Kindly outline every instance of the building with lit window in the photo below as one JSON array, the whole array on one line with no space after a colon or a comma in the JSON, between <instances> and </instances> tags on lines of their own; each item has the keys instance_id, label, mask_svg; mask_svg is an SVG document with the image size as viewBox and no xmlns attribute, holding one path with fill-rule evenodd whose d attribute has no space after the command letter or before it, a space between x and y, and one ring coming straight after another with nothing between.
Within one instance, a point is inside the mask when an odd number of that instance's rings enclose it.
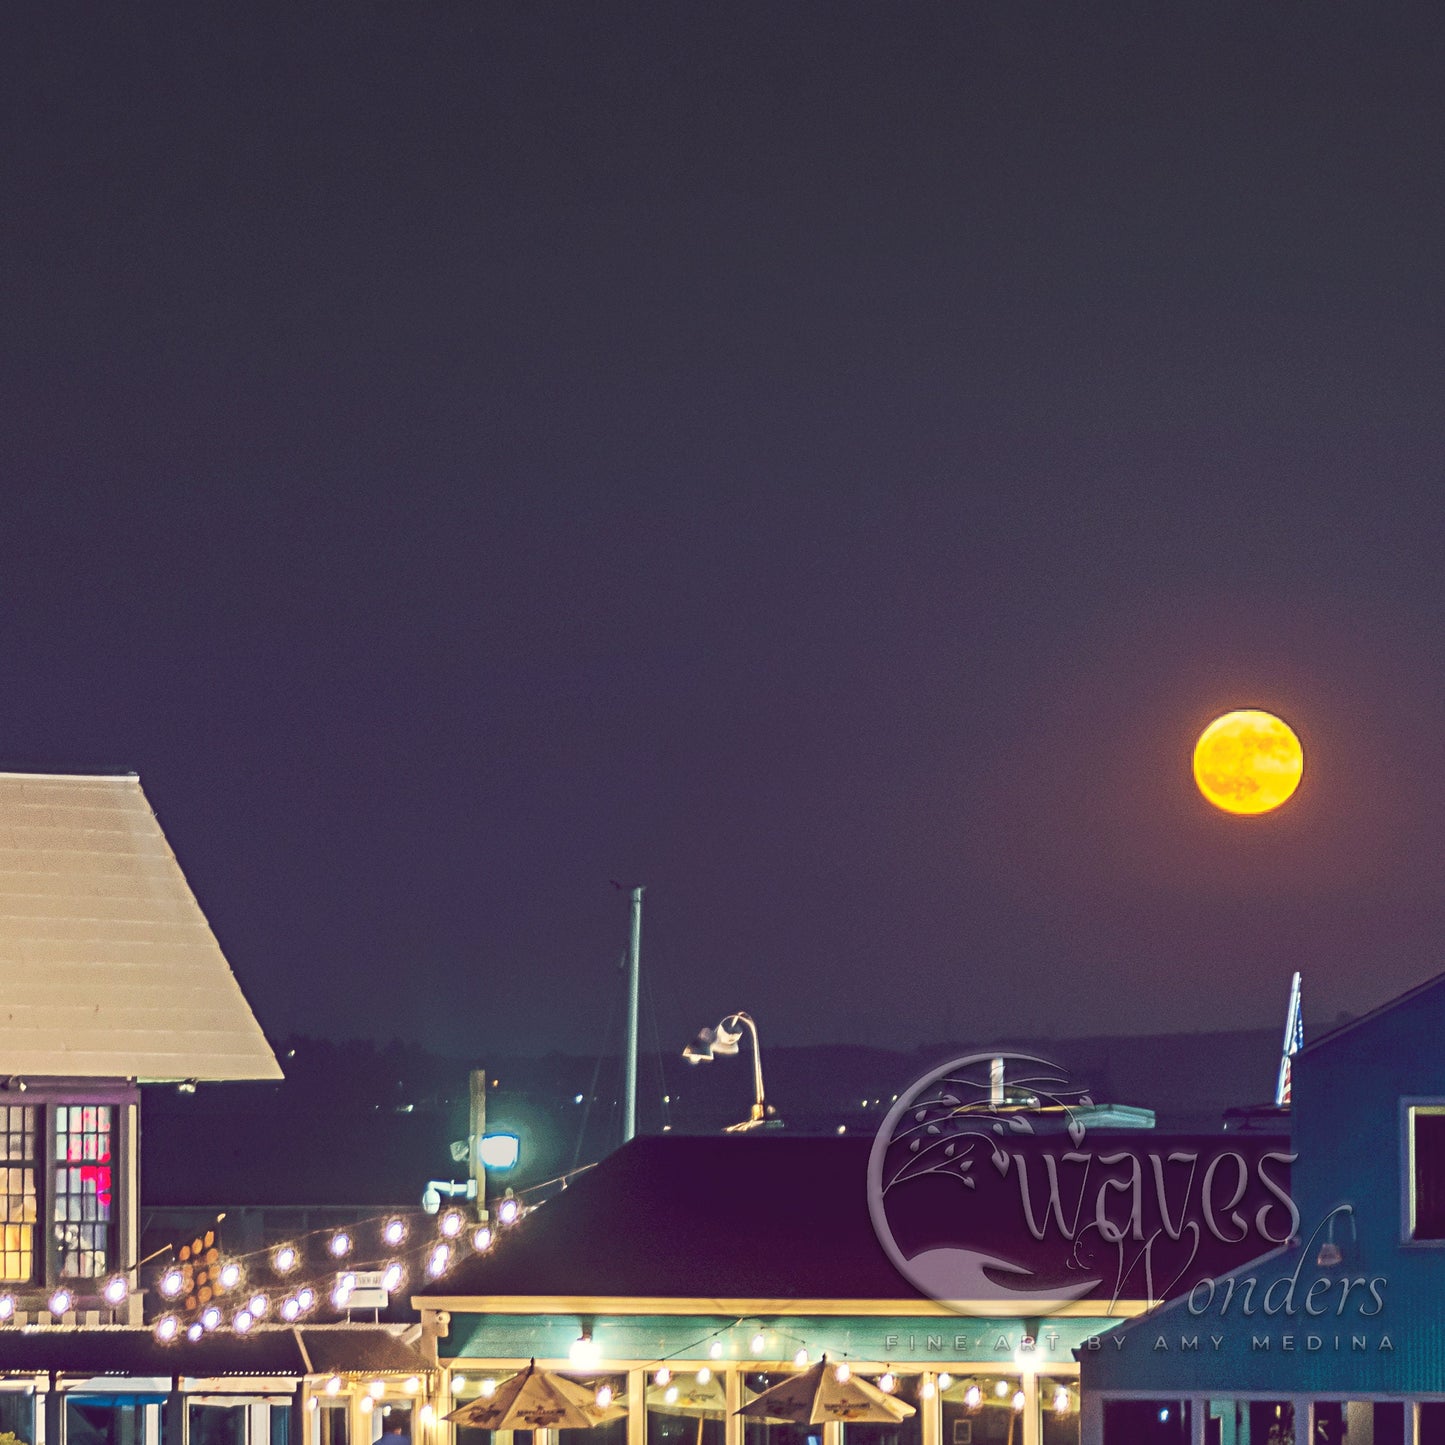
<instances>
[{"instance_id":1,"label":"building with lit window","mask_svg":"<svg viewBox=\"0 0 1445 1445\"><path fill-rule=\"evenodd\" d=\"M1445 979L1443 975L1309 1044L1292 1062L1292 1188L1299 1221L1289 1243L1193 1289L1081 1350L1085 1445L1151 1445L1160 1442L1266 1445L1283 1440L1371 1445L1441 1445L1445 1440L1445 1056Z\"/></svg>"}]
</instances>

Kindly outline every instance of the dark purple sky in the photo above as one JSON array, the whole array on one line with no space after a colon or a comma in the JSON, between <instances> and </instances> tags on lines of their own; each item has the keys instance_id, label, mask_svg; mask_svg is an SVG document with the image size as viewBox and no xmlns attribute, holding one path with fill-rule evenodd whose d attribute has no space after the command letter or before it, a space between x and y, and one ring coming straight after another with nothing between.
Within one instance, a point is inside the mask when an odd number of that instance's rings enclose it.
<instances>
[{"instance_id":1,"label":"dark purple sky","mask_svg":"<svg viewBox=\"0 0 1445 1445\"><path fill-rule=\"evenodd\" d=\"M867 1038L894 1044L1008 1029L1135 1030L1281 1022L1289 971L1305 970L1307 1024L1369 1006L1441 967L1445 882L1445 19L1436 5L678 4L354 3L9 7L3 22L0 753L10 767L135 767L267 1030L406 1035L449 1049L587 1048L607 1015L627 913L609 878L650 885L645 951L667 1034L746 1006L777 1041ZM1192 738L1213 713L1245 703L1279 709L1305 737L1307 782L1281 815L1249 822L1212 814L1187 776Z\"/></svg>"}]
</instances>

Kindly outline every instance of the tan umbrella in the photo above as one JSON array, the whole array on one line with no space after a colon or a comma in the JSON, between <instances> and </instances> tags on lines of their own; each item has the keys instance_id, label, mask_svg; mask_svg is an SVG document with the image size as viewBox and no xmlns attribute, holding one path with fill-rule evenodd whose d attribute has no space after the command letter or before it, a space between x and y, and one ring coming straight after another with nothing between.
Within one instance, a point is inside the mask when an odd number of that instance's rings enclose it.
<instances>
[{"instance_id":1,"label":"tan umbrella","mask_svg":"<svg viewBox=\"0 0 1445 1445\"><path fill-rule=\"evenodd\" d=\"M832 1421L892 1423L913 1416L915 1408L849 1372L829 1363L825 1356L818 1364L787 1380L762 1392L736 1414L798 1424L814 1424Z\"/></svg>"},{"instance_id":2,"label":"tan umbrella","mask_svg":"<svg viewBox=\"0 0 1445 1445\"><path fill-rule=\"evenodd\" d=\"M534 1360L528 1367L501 1384L490 1398L475 1400L451 1412L445 1419L470 1427L494 1430L584 1429L626 1415L625 1408L617 1405L599 1406L592 1392L575 1382L548 1371L537 1370Z\"/></svg>"},{"instance_id":3,"label":"tan umbrella","mask_svg":"<svg viewBox=\"0 0 1445 1445\"><path fill-rule=\"evenodd\" d=\"M646 1390L647 1408L664 1413L722 1419L726 1413L726 1396L723 1383L715 1373L703 1384L692 1374L673 1375L666 1385L650 1384Z\"/></svg>"}]
</instances>

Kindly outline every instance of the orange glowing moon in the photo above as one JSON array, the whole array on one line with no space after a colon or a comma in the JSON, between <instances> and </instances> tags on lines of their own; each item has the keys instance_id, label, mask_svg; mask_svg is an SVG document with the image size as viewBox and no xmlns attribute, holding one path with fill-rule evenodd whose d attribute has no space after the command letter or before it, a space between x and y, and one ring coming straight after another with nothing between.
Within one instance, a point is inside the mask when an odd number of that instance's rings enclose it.
<instances>
[{"instance_id":1,"label":"orange glowing moon","mask_svg":"<svg viewBox=\"0 0 1445 1445\"><path fill-rule=\"evenodd\" d=\"M1298 736L1283 720L1267 712L1252 709L1233 711L1211 721L1196 743L1193 756L1193 774L1200 792L1212 805L1235 815L1258 815L1278 808L1295 793L1303 773L1303 750Z\"/></svg>"}]
</instances>

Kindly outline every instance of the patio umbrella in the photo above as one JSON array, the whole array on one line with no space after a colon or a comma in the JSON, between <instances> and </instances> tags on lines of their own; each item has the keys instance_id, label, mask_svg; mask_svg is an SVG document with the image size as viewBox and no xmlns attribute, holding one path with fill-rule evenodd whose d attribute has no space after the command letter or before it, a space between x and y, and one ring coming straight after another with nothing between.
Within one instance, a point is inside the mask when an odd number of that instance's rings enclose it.
<instances>
[{"instance_id":1,"label":"patio umbrella","mask_svg":"<svg viewBox=\"0 0 1445 1445\"><path fill-rule=\"evenodd\" d=\"M626 1415L625 1408L617 1405L598 1406L592 1392L575 1382L548 1371L538 1370L533 1360L528 1367L501 1384L490 1398L475 1400L451 1412L445 1419L470 1427L494 1430L583 1429Z\"/></svg>"},{"instance_id":2,"label":"patio umbrella","mask_svg":"<svg viewBox=\"0 0 1445 1445\"><path fill-rule=\"evenodd\" d=\"M648 1408L663 1413L723 1419L726 1413L726 1396L723 1383L714 1373L706 1383L701 1383L690 1373L671 1377L667 1385L649 1384L646 1393Z\"/></svg>"},{"instance_id":3,"label":"patio umbrella","mask_svg":"<svg viewBox=\"0 0 1445 1445\"><path fill-rule=\"evenodd\" d=\"M752 1418L761 1418L799 1424L814 1424L832 1421L893 1423L913 1416L915 1408L849 1372L839 1381L836 1367L830 1364L825 1356L818 1364L764 1391L735 1413Z\"/></svg>"}]
</instances>

